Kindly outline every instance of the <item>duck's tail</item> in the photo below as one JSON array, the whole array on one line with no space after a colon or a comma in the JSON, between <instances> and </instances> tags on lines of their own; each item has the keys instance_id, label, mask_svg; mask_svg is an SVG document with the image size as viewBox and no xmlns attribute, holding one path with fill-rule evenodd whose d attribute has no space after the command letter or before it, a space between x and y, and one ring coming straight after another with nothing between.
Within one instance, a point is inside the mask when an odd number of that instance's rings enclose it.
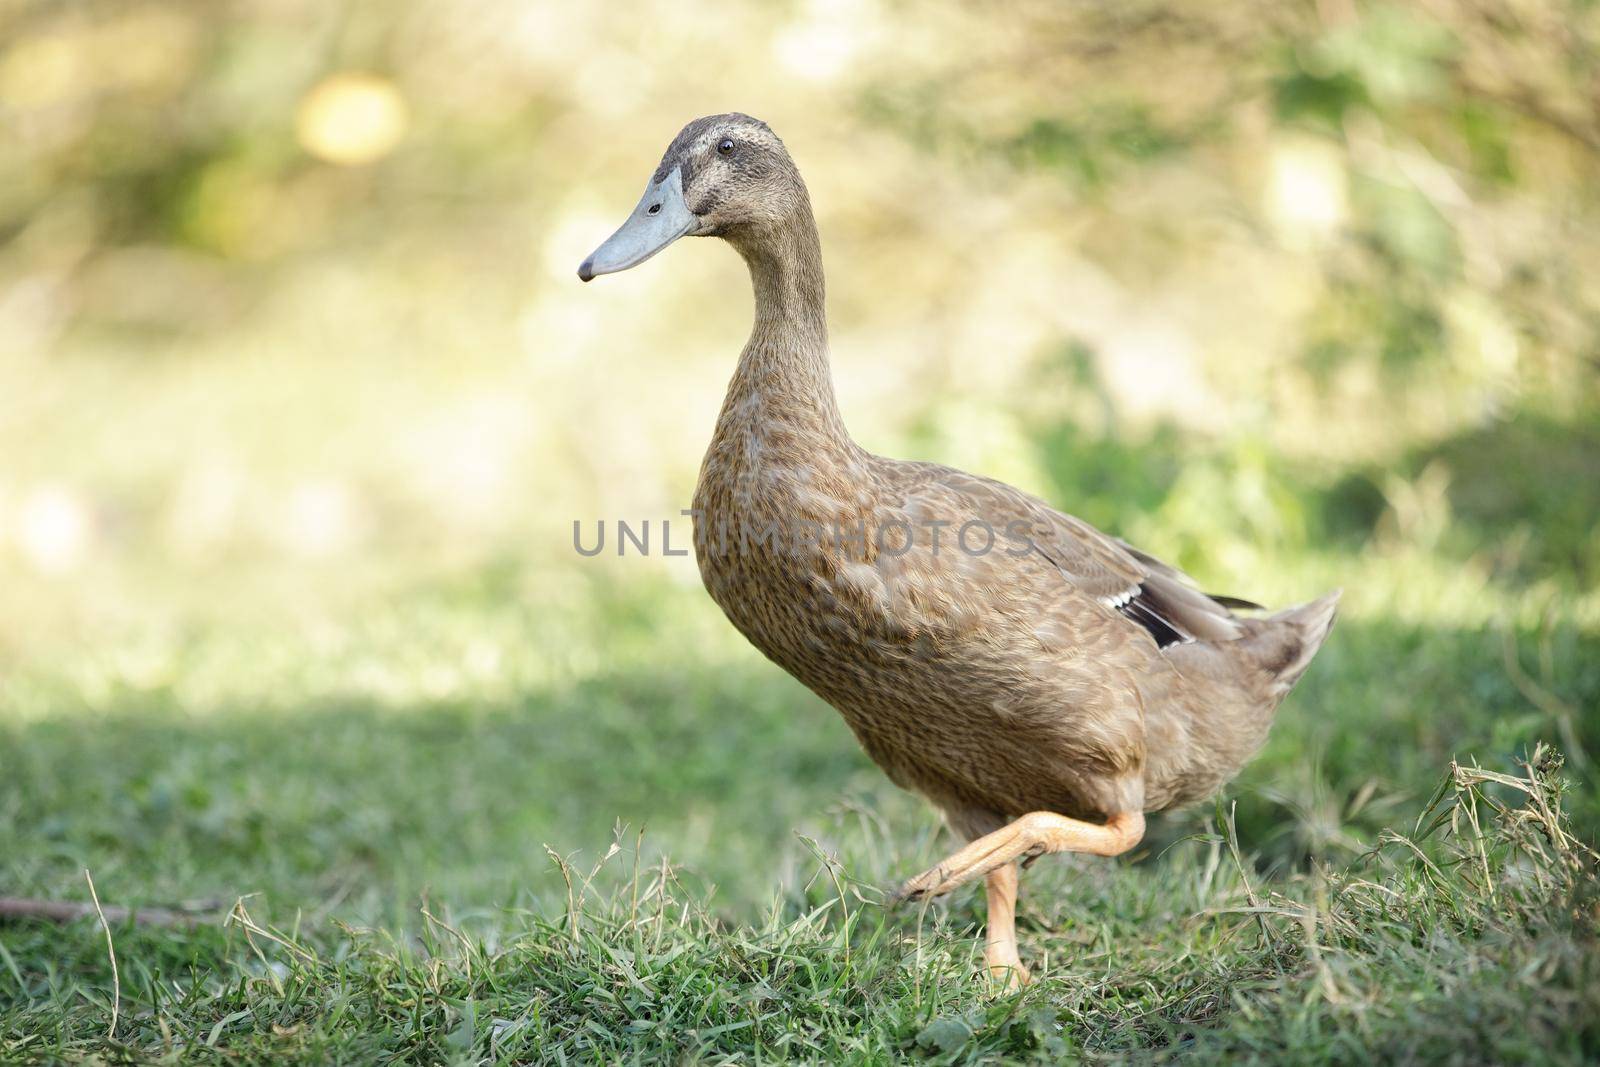
<instances>
[{"instance_id":1,"label":"duck's tail","mask_svg":"<svg viewBox=\"0 0 1600 1067\"><path fill-rule=\"evenodd\" d=\"M1342 590L1334 590L1317 599L1255 621L1241 643L1251 657L1271 678L1270 686L1274 697L1280 699L1289 692L1306 670L1332 628Z\"/></svg>"}]
</instances>

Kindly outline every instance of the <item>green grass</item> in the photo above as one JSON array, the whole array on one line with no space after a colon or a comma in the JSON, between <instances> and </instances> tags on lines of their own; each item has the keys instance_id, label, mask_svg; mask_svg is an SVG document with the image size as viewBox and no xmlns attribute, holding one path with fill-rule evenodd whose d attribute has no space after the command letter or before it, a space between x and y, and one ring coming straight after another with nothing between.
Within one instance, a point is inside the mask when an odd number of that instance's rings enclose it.
<instances>
[{"instance_id":1,"label":"green grass","mask_svg":"<svg viewBox=\"0 0 1600 1067\"><path fill-rule=\"evenodd\" d=\"M695 589L595 583L568 593L588 611L542 610L509 571L421 588L332 631L234 623L122 650L78 650L9 674L0 711L0 885L6 893L87 902L86 867L105 904L211 906L192 929L111 923L118 984L99 922L0 924L0 1060L419 1062L815 1060L1183 1058L1203 1062L1361 1062L1372 1053L1421 1062L1577 1062L1600 1051L1596 868L1589 851L1600 807L1588 768L1518 770L1517 755L1563 733L1582 752L1600 752L1591 709L1600 693L1600 646L1575 599L1536 612L1538 597L1499 593L1500 624L1401 622L1453 603L1447 577L1435 577L1427 610L1358 591L1330 646L1282 714L1270 745L1217 807L1165 816L1128 863L1055 857L1024 876L1023 948L1040 981L1020 997L992 996L978 981L981 893L963 892L929 909L885 910L880 891L935 858L945 844L932 814L880 778L831 711L740 644ZM1502 782L1452 768L1452 755L1513 777ZM1371 590L1392 562L1365 559L1357 576Z\"/></svg>"}]
</instances>

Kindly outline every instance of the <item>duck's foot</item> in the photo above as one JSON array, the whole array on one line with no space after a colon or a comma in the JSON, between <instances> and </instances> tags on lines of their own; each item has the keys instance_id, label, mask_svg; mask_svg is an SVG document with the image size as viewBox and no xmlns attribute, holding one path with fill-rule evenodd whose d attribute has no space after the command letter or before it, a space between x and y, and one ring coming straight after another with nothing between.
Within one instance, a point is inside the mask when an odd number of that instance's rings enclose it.
<instances>
[{"instance_id":1,"label":"duck's foot","mask_svg":"<svg viewBox=\"0 0 1600 1067\"><path fill-rule=\"evenodd\" d=\"M1030 976L1019 957L1015 929L1016 902L1018 889L1018 872L1015 864L1005 864L986 875L987 912L985 958L986 969L996 993L1015 993L1030 981Z\"/></svg>"},{"instance_id":2,"label":"duck's foot","mask_svg":"<svg viewBox=\"0 0 1600 1067\"><path fill-rule=\"evenodd\" d=\"M998 993L1016 993L1031 983L1031 976L1027 968L1016 958L1014 950L1010 960L998 960L991 954L986 953L986 966L994 991Z\"/></svg>"},{"instance_id":3,"label":"duck's foot","mask_svg":"<svg viewBox=\"0 0 1600 1067\"><path fill-rule=\"evenodd\" d=\"M1145 828L1142 812L1117 813L1104 825L1095 825L1050 812L1033 812L967 845L940 863L907 882L895 896L895 900L916 900L940 896L978 877L982 877L1017 860L1054 852L1073 852L1112 856L1128 851L1141 840Z\"/></svg>"}]
</instances>

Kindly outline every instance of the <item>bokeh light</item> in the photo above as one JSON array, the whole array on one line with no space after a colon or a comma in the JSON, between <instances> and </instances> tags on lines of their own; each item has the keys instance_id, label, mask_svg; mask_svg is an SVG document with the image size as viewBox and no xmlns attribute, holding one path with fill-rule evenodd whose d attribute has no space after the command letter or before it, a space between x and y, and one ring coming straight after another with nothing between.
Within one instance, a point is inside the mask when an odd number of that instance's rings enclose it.
<instances>
[{"instance_id":1,"label":"bokeh light","mask_svg":"<svg viewBox=\"0 0 1600 1067\"><path fill-rule=\"evenodd\" d=\"M391 153L404 137L408 122L407 108L399 91L391 82L369 74L340 73L323 80L306 95L297 112L296 127L300 142L308 152L329 162L349 166L372 163Z\"/></svg>"},{"instance_id":2,"label":"bokeh light","mask_svg":"<svg viewBox=\"0 0 1600 1067\"><path fill-rule=\"evenodd\" d=\"M50 575L63 574L79 568L91 548L93 533L93 521L86 503L79 494L64 486L52 485L35 489L22 498L18 506L15 524L15 540L27 562L39 572Z\"/></svg>"}]
</instances>

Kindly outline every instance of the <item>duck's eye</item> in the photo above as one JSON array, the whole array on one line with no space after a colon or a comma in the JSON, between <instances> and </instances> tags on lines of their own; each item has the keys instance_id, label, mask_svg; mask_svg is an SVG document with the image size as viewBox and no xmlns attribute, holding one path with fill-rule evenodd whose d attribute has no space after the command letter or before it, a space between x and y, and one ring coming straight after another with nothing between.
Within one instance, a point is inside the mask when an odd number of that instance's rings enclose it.
<instances>
[{"instance_id":1,"label":"duck's eye","mask_svg":"<svg viewBox=\"0 0 1600 1067\"><path fill-rule=\"evenodd\" d=\"M717 145L717 151L724 156L730 156L734 149L736 143L731 139L725 138Z\"/></svg>"}]
</instances>

